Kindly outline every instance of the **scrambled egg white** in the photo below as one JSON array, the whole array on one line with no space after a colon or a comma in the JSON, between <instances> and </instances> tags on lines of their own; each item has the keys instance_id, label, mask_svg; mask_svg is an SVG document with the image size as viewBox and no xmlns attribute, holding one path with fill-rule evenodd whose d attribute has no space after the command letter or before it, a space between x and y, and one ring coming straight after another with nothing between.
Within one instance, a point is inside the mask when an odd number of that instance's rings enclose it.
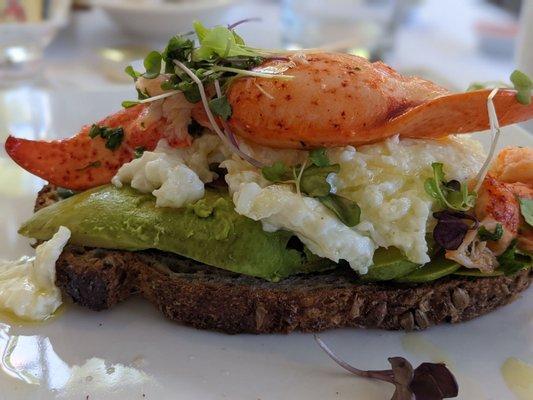
<instances>
[{"instance_id":1,"label":"scrambled egg white","mask_svg":"<svg viewBox=\"0 0 533 400\"><path fill-rule=\"evenodd\" d=\"M123 165L112 180L112 182L115 186L120 187L126 182L131 184L132 187L142 192L151 193L156 197L156 205L160 207L181 207L186 204L201 199L204 195L204 184L194 172L182 163L181 159L175 155L168 154L155 151L157 152L145 152L141 157Z\"/></svg>"},{"instance_id":2,"label":"scrambled egg white","mask_svg":"<svg viewBox=\"0 0 533 400\"><path fill-rule=\"evenodd\" d=\"M60 291L55 285L55 264L64 247L70 238L70 230L61 226L57 233L48 241L37 247L35 257L23 257L17 261L0 261L0 308L8 310L21 318L33 320L43 320L50 316L62 304Z\"/></svg>"},{"instance_id":3,"label":"scrambled egg white","mask_svg":"<svg viewBox=\"0 0 533 400\"><path fill-rule=\"evenodd\" d=\"M361 223L355 228L360 232L370 236L378 247L394 246L402 250L410 261L422 264L428 262L426 234L433 223L431 212L433 201L425 192L424 180L432 175L431 163L436 162L443 162L446 179L463 181L474 177L480 169L485 158L480 142L464 137L451 136L440 140L401 139L394 137L379 143L360 147L356 149L350 146L328 150L328 155L332 163L340 163L340 174L328 176L334 192L354 200L361 208Z\"/></svg>"},{"instance_id":4,"label":"scrambled egg white","mask_svg":"<svg viewBox=\"0 0 533 400\"><path fill-rule=\"evenodd\" d=\"M349 228L317 200L297 193L293 185L273 184L262 177L260 170L228 152L217 136L207 133L194 141L190 148L174 150L162 142L154 152L145 152L142 157L123 166L112 181L116 186L126 181L139 190L153 193L159 206L181 207L204 196L204 183L213 180L216 176L209 168L209 164L215 162L228 170L225 178L234 201L236 213L261 222L265 231L286 230L293 232L315 254L336 261L345 260L357 271L365 273L370 266L375 248L394 246L402 250L410 261L422 264L429 261L426 234L434 223L431 213L434 202L424 191L424 180L432 175L432 162L443 162L447 179L465 180L475 177L485 158L481 144L463 136L435 140L391 138L380 143L355 148L351 146L328 149L327 154L331 162L340 164L340 173L327 176L333 192L353 200L361 207L361 221L355 228ZM240 149L268 165L280 160L289 166L303 163L309 153L299 150L280 150L242 143Z\"/></svg>"},{"instance_id":5,"label":"scrambled egg white","mask_svg":"<svg viewBox=\"0 0 533 400\"><path fill-rule=\"evenodd\" d=\"M278 184L261 187L256 181L260 182L264 181L261 177L252 175L255 173L244 172L245 177L236 177L237 172L226 176L233 194L236 212L249 218L262 222L264 230L271 232L281 229L291 231L315 254L337 262L342 259L347 261L354 269L365 272L372 263L372 258L375 247L371 240L345 225L316 199L295 193L289 185ZM247 183L241 181L246 179L250 179Z\"/></svg>"}]
</instances>

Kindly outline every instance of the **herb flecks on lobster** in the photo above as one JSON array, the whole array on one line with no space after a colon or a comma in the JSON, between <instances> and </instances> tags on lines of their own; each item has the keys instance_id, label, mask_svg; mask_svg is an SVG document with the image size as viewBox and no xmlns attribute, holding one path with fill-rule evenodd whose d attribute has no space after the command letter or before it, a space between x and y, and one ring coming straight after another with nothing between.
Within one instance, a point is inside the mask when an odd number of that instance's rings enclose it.
<instances>
[{"instance_id":1,"label":"herb flecks on lobster","mask_svg":"<svg viewBox=\"0 0 533 400\"><path fill-rule=\"evenodd\" d=\"M148 150L154 149L157 143L162 137L163 130L160 125L166 121L147 122L143 127L142 119L147 111L147 105L138 105L118 112L91 126L85 126L77 135L67 139L47 142L23 139L9 136L5 144L6 151L13 160L23 168L55 185L74 190L82 190L108 183L114 175L120 166L134 158L135 149L141 147ZM108 138L100 136L91 135L91 129L94 125L100 128L122 128L123 136L119 141L110 142Z\"/></svg>"}]
</instances>

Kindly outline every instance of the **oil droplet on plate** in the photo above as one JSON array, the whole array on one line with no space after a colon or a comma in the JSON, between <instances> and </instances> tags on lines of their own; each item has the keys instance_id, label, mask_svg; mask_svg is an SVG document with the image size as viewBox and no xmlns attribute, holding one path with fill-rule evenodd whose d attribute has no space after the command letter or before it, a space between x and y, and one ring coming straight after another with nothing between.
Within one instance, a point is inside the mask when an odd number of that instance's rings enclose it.
<instances>
[{"instance_id":1,"label":"oil droplet on plate","mask_svg":"<svg viewBox=\"0 0 533 400\"><path fill-rule=\"evenodd\" d=\"M533 400L533 366L521 360L514 357L510 357L501 365L501 373L509 389L513 392L517 399L522 400Z\"/></svg>"},{"instance_id":2,"label":"oil droplet on plate","mask_svg":"<svg viewBox=\"0 0 533 400\"><path fill-rule=\"evenodd\" d=\"M402 346L404 350L418 357L424 361L430 361L436 363L442 362L446 364L449 369L454 373L459 382L460 398L482 400L488 399L482 386L476 381L468 376L463 372L458 372L454 362L449 357L446 352L430 341L425 338L422 333L407 333L402 338Z\"/></svg>"},{"instance_id":3,"label":"oil droplet on plate","mask_svg":"<svg viewBox=\"0 0 533 400\"><path fill-rule=\"evenodd\" d=\"M423 359L429 358L429 361L436 363L440 362L445 363L448 367L453 368L454 364L444 351L431 342L424 338L422 334L418 333L408 333L402 337L402 347L407 351Z\"/></svg>"}]
</instances>

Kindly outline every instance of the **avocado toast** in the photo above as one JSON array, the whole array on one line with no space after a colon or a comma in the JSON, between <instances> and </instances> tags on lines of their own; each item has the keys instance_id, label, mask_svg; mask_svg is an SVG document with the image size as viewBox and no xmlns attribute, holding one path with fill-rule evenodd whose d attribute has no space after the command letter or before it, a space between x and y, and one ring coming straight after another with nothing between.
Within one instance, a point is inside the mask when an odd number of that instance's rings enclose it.
<instances>
[{"instance_id":1,"label":"avocado toast","mask_svg":"<svg viewBox=\"0 0 533 400\"><path fill-rule=\"evenodd\" d=\"M35 215L21 227L19 233L44 242L64 226L71 236L56 264L56 282L64 294L95 311L107 308L137 292L155 304L167 317L201 328L252 333L306 331L348 326L419 330L442 322L457 322L470 319L511 301L531 283L533 177L528 167L533 161L531 148L507 148L495 158L471 138L454 135L491 127L496 142L500 126L532 117L530 78L514 73L511 78L517 90L495 88L455 94L421 78L403 77L382 63L372 63L355 56L311 52L280 54L248 47L232 28L217 27L209 29L195 22L197 43L183 35L172 38L163 52L151 52L144 61L145 73L126 68L134 80L140 100L123 102L124 110L84 129L73 138L52 142L7 138L6 151L19 165L50 182L38 195Z\"/></svg>"},{"instance_id":2,"label":"avocado toast","mask_svg":"<svg viewBox=\"0 0 533 400\"><path fill-rule=\"evenodd\" d=\"M57 283L63 293L82 306L98 311L109 308L133 295L140 295L155 305L167 318L202 329L218 330L229 333L266 333L300 331L313 332L342 327L358 327L403 330L424 329L440 323L456 323L474 318L510 302L530 286L531 270L524 270L510 277L503 276L474 279L466 276L450 275L439 280L407 285L390 282L363 283L350 268L338 268L319 273L295 275L276 283L212 267L171 253L150 250L135 252L68 245L57 262ZM60 200L55 187L48 185L39 193L36 204L36 211Z\"/></svg>"}]
</instances>

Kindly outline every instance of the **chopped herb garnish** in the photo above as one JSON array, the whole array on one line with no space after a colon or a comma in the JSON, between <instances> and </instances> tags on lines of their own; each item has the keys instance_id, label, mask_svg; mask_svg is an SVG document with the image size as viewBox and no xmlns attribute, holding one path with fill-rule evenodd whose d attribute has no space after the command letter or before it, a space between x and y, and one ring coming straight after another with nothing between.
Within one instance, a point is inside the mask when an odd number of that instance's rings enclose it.
<instances>
[{"instance_id":1,"label":"chopped herb garnish","mask_svg":"<svg viewBox=\"0 0 533 400\"><path fill-rule=\"evenodd\" d=\"M517 242L515 239L508 248L498 258L499 266L498 270L503 271L505 275L512 275L520 271L520 270L532 267L533 263L533 259L532 255L520 252L517 248Z\"/></svg>"},{"instance_id":2,"label":"chopped herb garnish","mask_svg":"<svg viewBox=\"0 0 533 400\"><path fill-rule=\"evenodd\" d=\"M142 156L146 149L142 146L138 146L140 147L136 147L134 151L134 158L136 159L142 157Z\"/></svg>"},{"instance_id":3,"label":"chopped herb garnish","mask_svg":"<svg viewBox=\"0 0 533 400\"><path fill-rule=\"evenodd\" d=\"M485 241L496 241L500 240L503 234L503 228L501 224L497 223L493 233L491 232L483 226L482 225L478 231L478 236L480 240Z\"/></svg>"},{"instance_id":4,"label":"chopped herb garnish","mask_svg":"<svg viewBox=\"0 0 533 400\"><path fill-rule=\"evenodd\" d=\"M340 169L340 164L331 164L323 149L313 150L309 155L311 166L297 166L290 169L283 162L278 161L271 165L262 168L262 174L264 178L272 182L289 183L294 183L298 191L309 196L317 198L322 204L330 210L346 225L350 227L357 225L359 223L361 210L355 202L347 198L331 193L331 186L326 178L332 173L338 173Z\"/></svg>"},{"instance_id":5,"label":"chopped herb garnish","mask_svg":"<svg viewBox=\"0 0 533 400\"><path fill-rule=\"evenodd\" d=\"M232 113L232 108L228 101L226 96L221 96L223 97L215 98L209 101L209 106L214 115L220 116L223 120L228 120Z\"/></svg>"},{"instance_id":6,"label":"chopped herb garnish","mask_svg":"<svg viewBox=\"0 0 533 400\"><path fill-rule=\"evenodd\" d=\"M533 227L533 199L523 198L518 198L519 201L521 213L525 220L527 224Z\"/></svg>"},{"instance_id":7,"label":"chopped herb garnish","mask_svg":"<svg viewBox=\"0 0 533 400\"><path fill-rule=\"evenodd\" d=\"M99 136L106 141L105 144L106 148L112 150L116 150L121 144L123 140L124 136L124 132L122 127L110 128L93 124L90 129L89 136L94 139Z\"/></svg>"},{"instance_id":8,"label":"chopped herb garnish","mask_svg":"<svg viewBox=\"0 0 533 400\"><path fill-rule=\"evenodd\" d=\"M186 60L190 59L192 52L194 48L194 42L190 39L183 36L178 36L178 35L171 38L168 43L165 49L162 53L162 58L165 63L165 73L174 73L174 65L172 61L173 59L182 60Z\"/></svg>"},{"instance_id":9,"label":"chopped herb garnish","mask_svg":"<svg viewBox=\"0 0 533 400\"><path fill-rule=\"evenodd\" d=\"M190 124L189 124L187 129L189 134L190 135L194 138L200 137L204 131L204 127L197 122L196 120L192 119Z\"/></svg>"},{"instance_id":10,"label":"chopped herb garnish","mask_svg":"<svg viewBox=\"0 0 533 400\"><path fill-rule=\"evenodd\" d=\"M140 102L138 101L130 101L126 100L121 103L122 107L127 108L133 107L134 106L140 104Z\"/></svg>"},{"instance_id":11,"label":"chopped herb garnish","mask_svg":"<svg viewBox=\"0 0 533 400\"><path fill-rule=\"evenodd\" d=\"M472 82L468 87L466 91L468 92L471 91L482 90L488 87L483 83L479 82Z\"/></svg>"},{"instance_id":12,"label":"chopped herb garnish","mask_svg":"<svg viewBox=\"0 0 533 400\"><path fill-rule=\"evenodd\" d=\"M330 193L331 187L326 179L329 174L334 173L338 173L341 165L337 164L320 167L313 165L305 168L301 176L300 185L300 190L305 193L313 197L321 197L326 196Z\"/></svg>"},{"instance_id":13,"label":"chopped herb garnish","mask_svg":"<svg viewBox=\"0 0 533 400\"><path fill-rule=\"evenodd\" d=\"M188 102L192 103L196 103L200 101L201 97L199 89L197 85L191 84L190 88L186 90L183 91L184 95Z\"/></svg>"},{"instance_id":14,"label":"chopped herb garnish","mask_svg":"<svg viewBox=\"0 0 533 400\"><path fill-rule=\"evenodd\" d=\"M510 79L513 84L515 90L517 91L516 98L518 102L524 105L529 105L531 102L531 96L533 88L533 81L524 73L518 70L516 70L511 74Z\"/></svg>"},{"instance_id":15,"label":"chopped herb garnish","mask_svg":"<svg viewBox=\"0 0 533 400\"><path fill-rule=\"evenodd\" d=\"M341 196L335 194L331 193L326 196L318 197L320 202L334 213L346 226L351 227L359 224L361 211L360 207L353 201Z\"/></svg>"},{"instance_id":16,"label":"chopped herb garnish","mask_svg":"<svg viewBox=\"0 0 533 400\"><path fill-rule=\"evenodd\" d=\"M73 190L60 187L58 187L56 191L57 195L62 199L65 199L71 197L77 193L73 191Z\"/></svg>"},{"instance_id":17,"label":"chopped herb garnish","mask_svg":"<svg viewBox=\"0 0 533 400\"><path fill-rule=\"evenodd\" d=\"M330 164L329 160L326 154L326 149L324 148L318 148L320 149L315 149L310 152L309 155L309 159L314 165L318 167L322 167L330 165Z\"/></svg>"},{"instance_id":18,"label":"chopped herb garnish","mask_svg":"<svg viewBox=\"0 0 533 400\"><path fill-rule=\"evenodd\" d=\"M470 192L466 182L459 182L455 180L446 182L442 163L432 163L433 173L433 178L426 179L424 186L427 194L436 200L442 208L446 208L457 211L466 211L474 206L477 196L476 192Z\"/></svg>"},{"instance_id":19,"label":"chopped herb garnish","mask_svg":"<svg viewBox=\"0 0 533 400\"><path fill-rule=\"evenodd\" d=\"M80 168L76 169L76 171L83 171L92 168L96 168L101 166L101 162L99 161L93 161L84 166Z\"/></svg>"},{"instance_id":20,"label":"chopped herb garnish","mask_svg":"<svg viewBox=\"0 0 533 400\"><path fill-rule=\"evenodd\" d=\"M263 167L261 171L264 178L272 182L283 182L291 179L290 174L288 177L289 170L284 163L280 161L276 161L275 163L270 166Z\"/></svg>"}]
</instances>

